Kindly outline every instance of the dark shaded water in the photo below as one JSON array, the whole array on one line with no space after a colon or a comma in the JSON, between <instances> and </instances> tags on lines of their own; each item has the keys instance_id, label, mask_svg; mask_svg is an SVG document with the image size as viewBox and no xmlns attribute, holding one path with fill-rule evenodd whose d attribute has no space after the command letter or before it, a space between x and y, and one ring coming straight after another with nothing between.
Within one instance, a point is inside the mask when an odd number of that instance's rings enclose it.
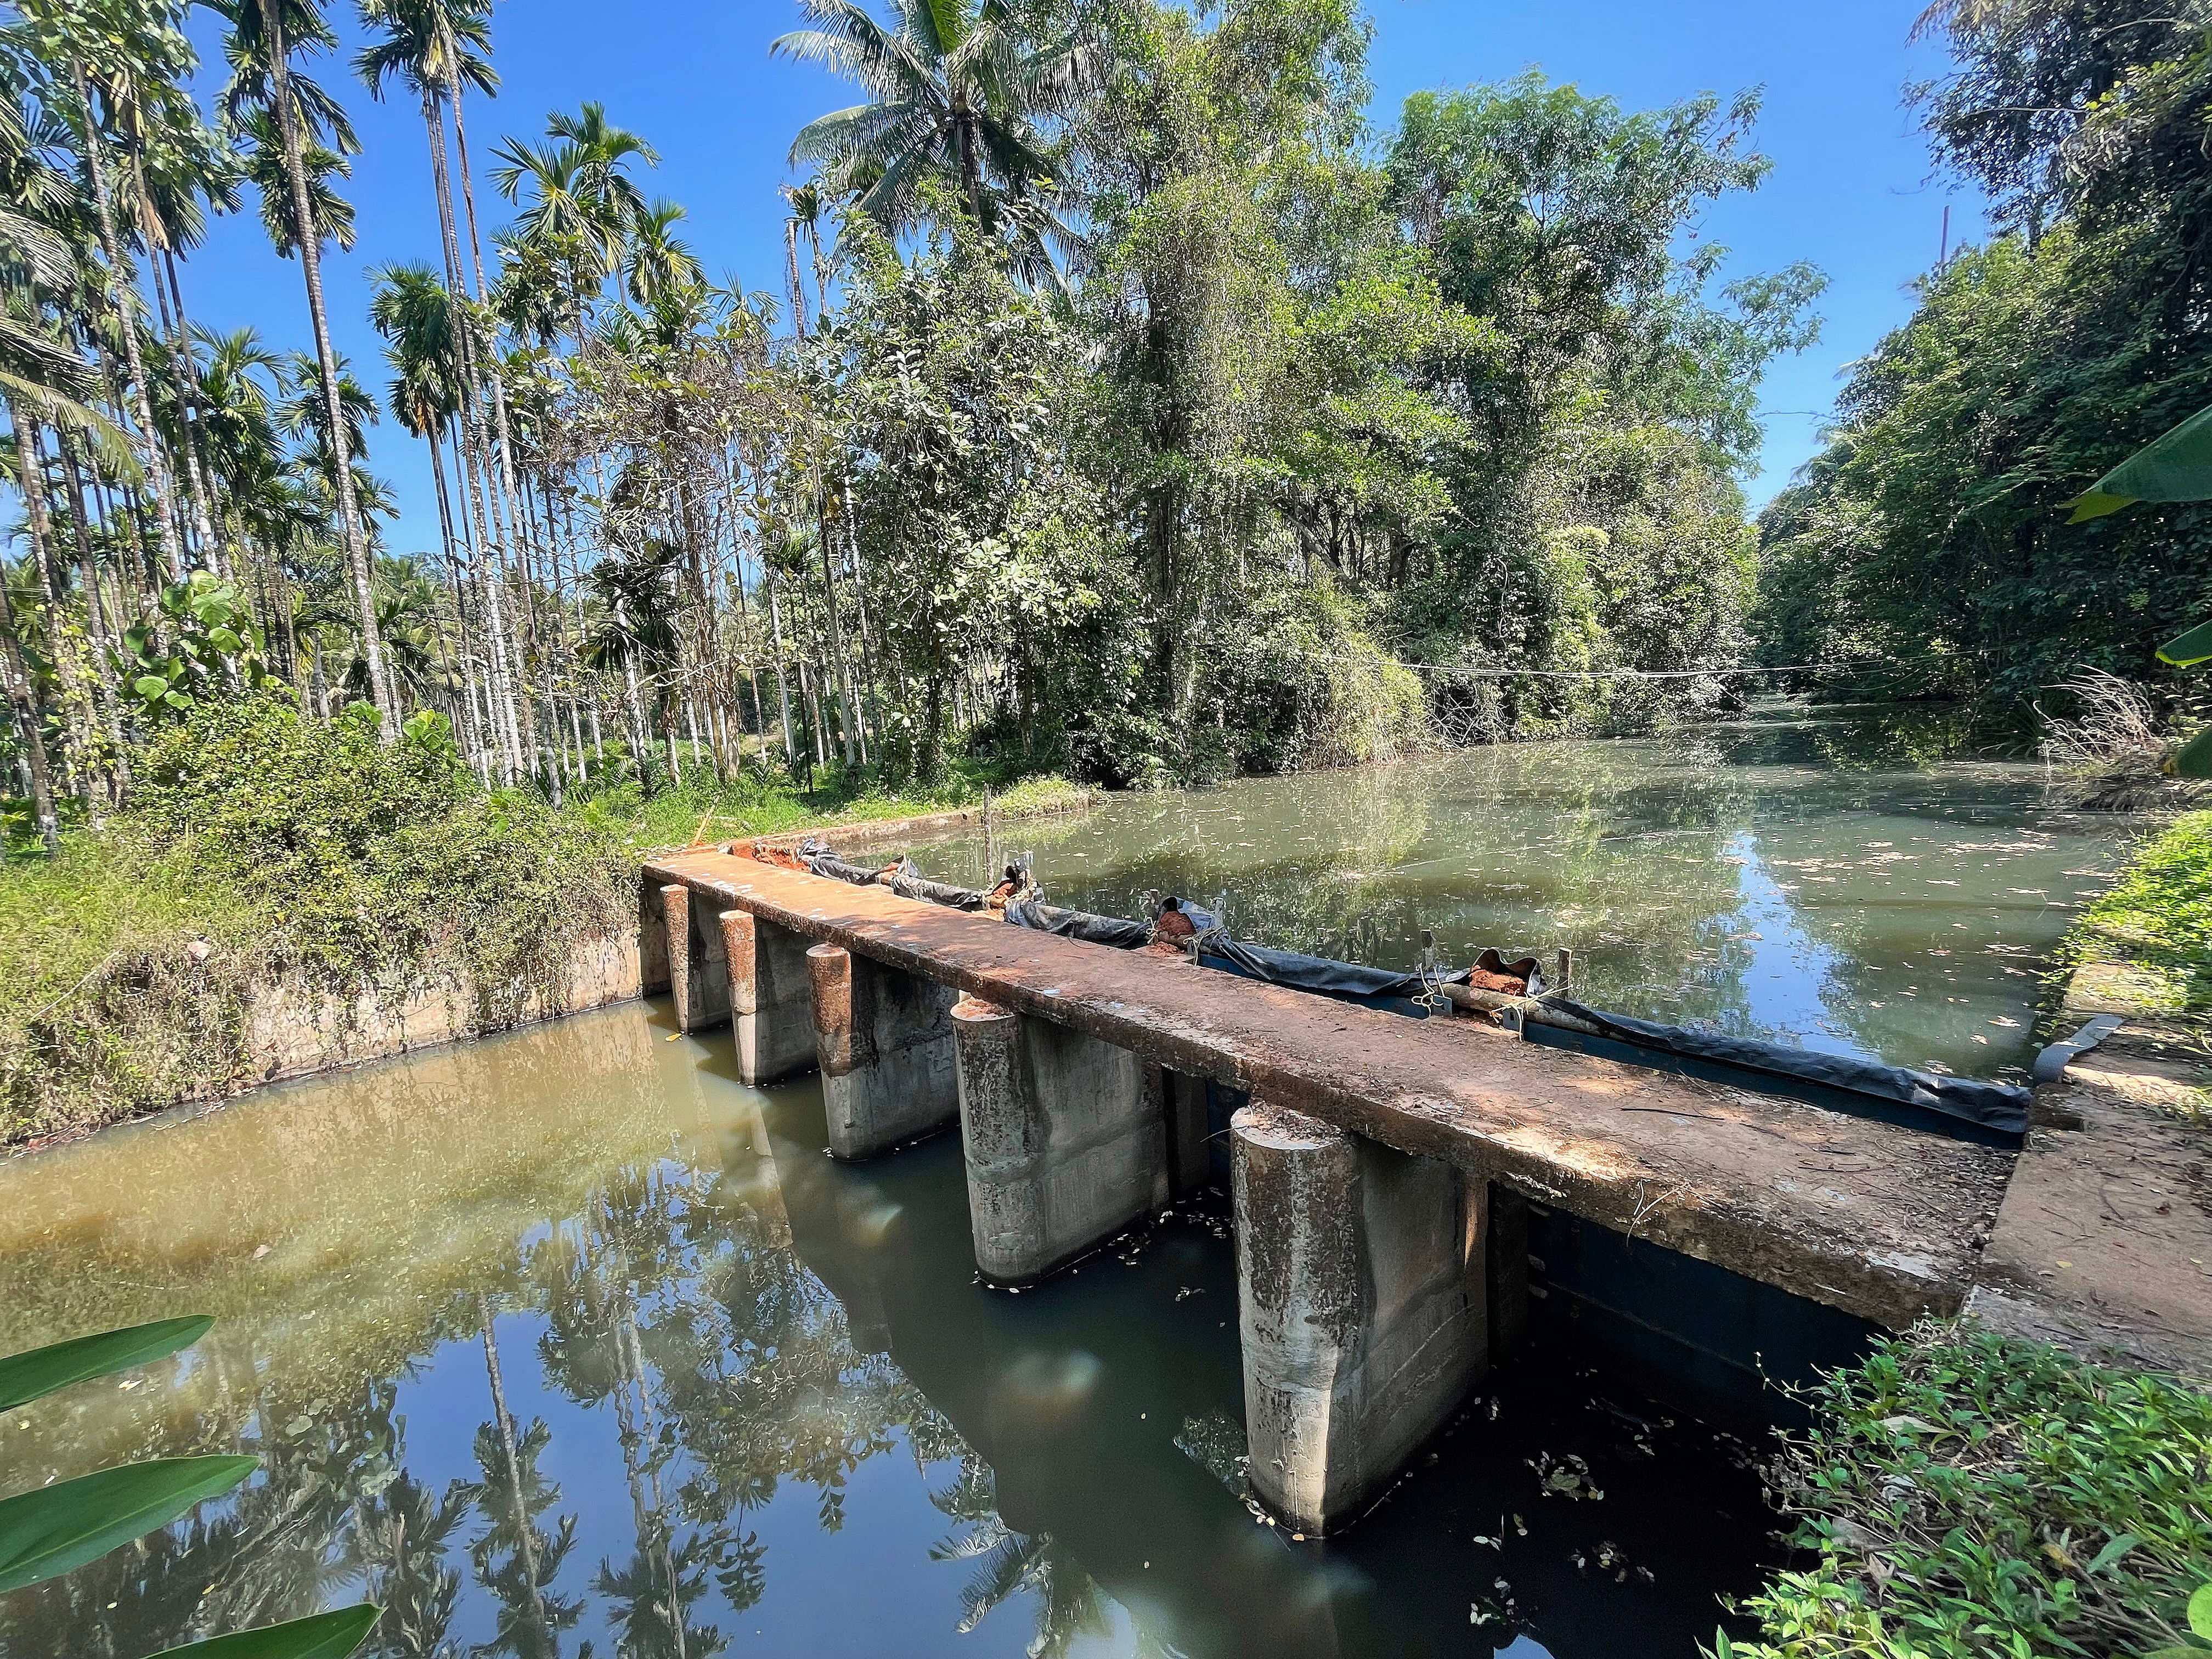
<instances>
[{"instance_id":1,"label":"dark shaded water","mask_svg":"<svg viewBox=\"0 0 2212 1659\"><path fill-rule=\"evenodd\" d=\"M1146 890L1228 900L1233 933L1257 943L1410 969L1423 928L1434 930L1444 962L1464 966L1482 945L1549 955L1563 945L1577 952L1576 995L1614 1012L1968 1076L2015 1076L2030 1060L2047 957L2083 904L2107 884L2140 828L2124 818L2054 811L2039 764L1948 759L1960 739L1939 711L1820 709L1775 702L1735 722L1690 728L1663 738L1504 746L1358 771L1248 781L1218 791L1117 798L1098 810L916 848L927 872L966 884L1026 849L1053 902L1131 917Z\"/></svg>"},{"instance_id":2,"label":"dark shaded water","mask_svg":"<svg viewBox=\"0 0 2212 1659\"><path fill-rule=\"evenodd\" d=\"M637 1006L261 1095L199 1118L167 1118L0 1167L0 1349L183 1310L217 1313L217 1330L185 1359L41 1401L0 1424L0 1491L136 1456L247 1449L265 1466L244 1493L135 1550L0 1601L0 1656L140 1656L191 1636L374 1596L391 1608L374 1651L395 1656L1019 1655L1688 1655L1774 1558L1746 1449L1611 1392L1562 1356L1516 1364L1374 1516L1338 1541L1298 1544L1255 1521L1235 1489L1243 1439L1232 1249L1219 1216L1193 1208L1033 1292L1011 1297L975 1285L956 1137L857 1170L827 1159L813 1083L758 1093L732 1081L728 1033L674 1041L659 1014Z\"/></svg>"}]
</instances>

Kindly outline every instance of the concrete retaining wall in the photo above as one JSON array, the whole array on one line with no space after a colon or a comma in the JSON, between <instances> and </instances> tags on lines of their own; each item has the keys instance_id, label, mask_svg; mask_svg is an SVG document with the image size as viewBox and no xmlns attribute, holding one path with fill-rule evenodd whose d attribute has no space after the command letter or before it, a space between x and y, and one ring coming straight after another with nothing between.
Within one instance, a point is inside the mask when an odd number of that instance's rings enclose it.
<instances>
[{"instance_id":1,"label":"concrete retaining wall","mask_svg":"<svg viewBox=\"0 0 2212 1659\"><path fill-rule=\"evenodd\" d=\"M503 1010L485 988L462 981L433 984L398 997L366 992L349 1000L335 998L293 977L267 984L253 993L244 1032L248 1068L240 1081L247 1086L380 1059L629 1000L666 986L665 965L657 981L647 975L638 932L628 932L586 945L573 955L554 988L530 991L516 1006Z\"/></svg>"}]
</instances>

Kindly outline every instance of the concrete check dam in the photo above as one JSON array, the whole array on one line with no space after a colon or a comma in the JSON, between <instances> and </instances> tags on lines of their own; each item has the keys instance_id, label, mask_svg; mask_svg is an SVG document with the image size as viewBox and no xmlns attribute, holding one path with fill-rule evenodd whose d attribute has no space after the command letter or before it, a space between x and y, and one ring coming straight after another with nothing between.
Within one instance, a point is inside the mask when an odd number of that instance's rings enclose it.
<instances>
[{"instance_id":1,"label":"concrete check dam","mask_svg":"<svg viewBox=\"0 0 2212 1659\"><path fill-rule=\"evenodd\" d=\"M1355 1522L1519 1340L1542 1303L1603 1322L1620 1352L1753 1389L1846 1358L1870 1333L1959 1311L1969 1294L2015 1154L1750 1089L1535 1043L1473 1018L1412 1019L1143 952L1124 951L778 866L738 843L655 855L645 868L644 979L669 983L682 1030L731 1024L739 1076L757 1087L818 1068L832 1156L866 1160L957 1124L977 1270L1015 1289L1044 1279L1227 1171L1233 1202L1249 1480L1255 1495L1290 1529L1318 1536Z\"/></svg>"}]
</instances>

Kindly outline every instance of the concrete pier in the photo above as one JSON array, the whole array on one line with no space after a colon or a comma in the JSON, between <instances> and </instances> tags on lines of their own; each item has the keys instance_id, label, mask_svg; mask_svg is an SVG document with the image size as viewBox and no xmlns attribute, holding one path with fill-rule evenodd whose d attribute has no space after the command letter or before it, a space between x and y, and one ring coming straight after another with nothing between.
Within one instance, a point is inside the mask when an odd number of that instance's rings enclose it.
<instances>
[{"instance_id":1,"label":"concrete pier","mask_svg":"<svg viewBox=\"0 0 2212 1659\"><path fill-rule=\"evenodd\" d=\"M1488 1366L1483 1187L1439 1159L1407 1156L1287 1108L1255 1101L1232 1119L1234 1197L1250 1481L1257 1497L1286 1524L1313 1537L1353 1520L1397 1475L1408 1455L1449 1417Z\"/></svg>"},{"instance_id":2,"label":"concrete pier","mask_svg":"<svg viewBox=\"0 0 2212 1659\"><path fill-rule=\"evenodd\" d=\"M842 1159L866 1158L952 1121L958 1115L958 1095L950 1012L957 994L927 981L879 965L830 944L807 950L816 1056L823 1081L830 1152Z\"/></svg>"},{"instance_id":3,"label":"concrete pier","mask_svg":"<svg viewBox=\"0 0 2212 1659\"><path fill-rule=\"evenodd\" d=\"M758 1087L804 1073L817 1064L805 937L761 920L744 909L730 908L720 912L720 932L727 965L730 1015L733 1023L739 1079Z\"/></svg>"},{"instance_id":4,"label":"concrete pier","mask_svg":"<svg viewBox=\"0 0 2212 1659\"><path fill-rule=\"evenodd\" d=\"M1170 1201L1171 1176L1160 1067L1084 1033L970 997L951 1009L962 1126L977 1267L991 1280L1019 1285L1041 1277Z\"/></svg>"}]
</instances>

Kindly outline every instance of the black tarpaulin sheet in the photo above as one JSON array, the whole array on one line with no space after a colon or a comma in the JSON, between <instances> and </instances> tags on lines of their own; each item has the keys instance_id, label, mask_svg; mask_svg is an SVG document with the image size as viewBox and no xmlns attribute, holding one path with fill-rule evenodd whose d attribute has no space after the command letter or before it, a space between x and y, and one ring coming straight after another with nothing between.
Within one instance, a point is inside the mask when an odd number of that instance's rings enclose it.
<instances>
[{"instance_id":1,"label":"black tarpaulin sheet","mask_svg":"<svg viewBox=\"0 0 2212 1659\"><path fill-rule=\"evenodd\" d=\"M1235 941L1218 933L1201 941L1201 959L1218 959L1242 976L1303 990L1345 997L1411 1000L1425 994L1422 975L1322 958ZM1429 983L1464 983L1469 976L1465 969L1437 978Z\"/></svg>"},{"instance_id":2,"label":"black tarpaulin sheet","mask_svg":"<svg viewBox=\"0 0 2212 1659\"><path fill-rule=\"evenodd\" d=\"M841 859L833 852L811 841L799 846L798 855L813 874L859 885L872 884L876 880L880 866L862 866Z\"/></svg>"},{"instance_id":3,"label":"black tarpaulin sheet","mask_svg":"<svg viewBox=\"0 0 2212 1659\"><path fill-rule=\"evenodd\" d=\"M1145 924L1033 902L1008 905L1005 918L1012 924L1125 950L1141 949L1150 939L1150 930Z\"/></svg>"},{"instance_id":4,"label":"black tarpaulin sheet","mask_svg":"<svg viewBox=\"0 0 2212 1659\"><path fill-rule=\"evenodd\" d=\"M2023 1142L2029 1121L2030 1091L2018 1085L1930 1074L1845 1056L1664 1025L1597 1011L1565 998L1553 998L1546 1005L1593 1024L1608 1040L1639 1051L1638 1059L1655 1052L1702 1064L1684 1067L1693 1074L1713 1077L1728 1069L1800 1085L1808 1102L1985 1144L2016 1147ZM1553 1046L1583 1047L1591 1040L1554 1028L1531 1024L1529 1031Z\"/></svg>"},{"instance_id":5,"label":"black tarpaulin sheet","mask_svg":"<svg viewBox=\"0 0 2212 1659\"><path fill-rule=\"evenodd\" d=\"M916 876L893 876L886 884L894 893L902 897L930 902L940 906L969 912L979 911L985 908L987 896L980 890L963 889Z\"/></svg>"}]
</instances>

